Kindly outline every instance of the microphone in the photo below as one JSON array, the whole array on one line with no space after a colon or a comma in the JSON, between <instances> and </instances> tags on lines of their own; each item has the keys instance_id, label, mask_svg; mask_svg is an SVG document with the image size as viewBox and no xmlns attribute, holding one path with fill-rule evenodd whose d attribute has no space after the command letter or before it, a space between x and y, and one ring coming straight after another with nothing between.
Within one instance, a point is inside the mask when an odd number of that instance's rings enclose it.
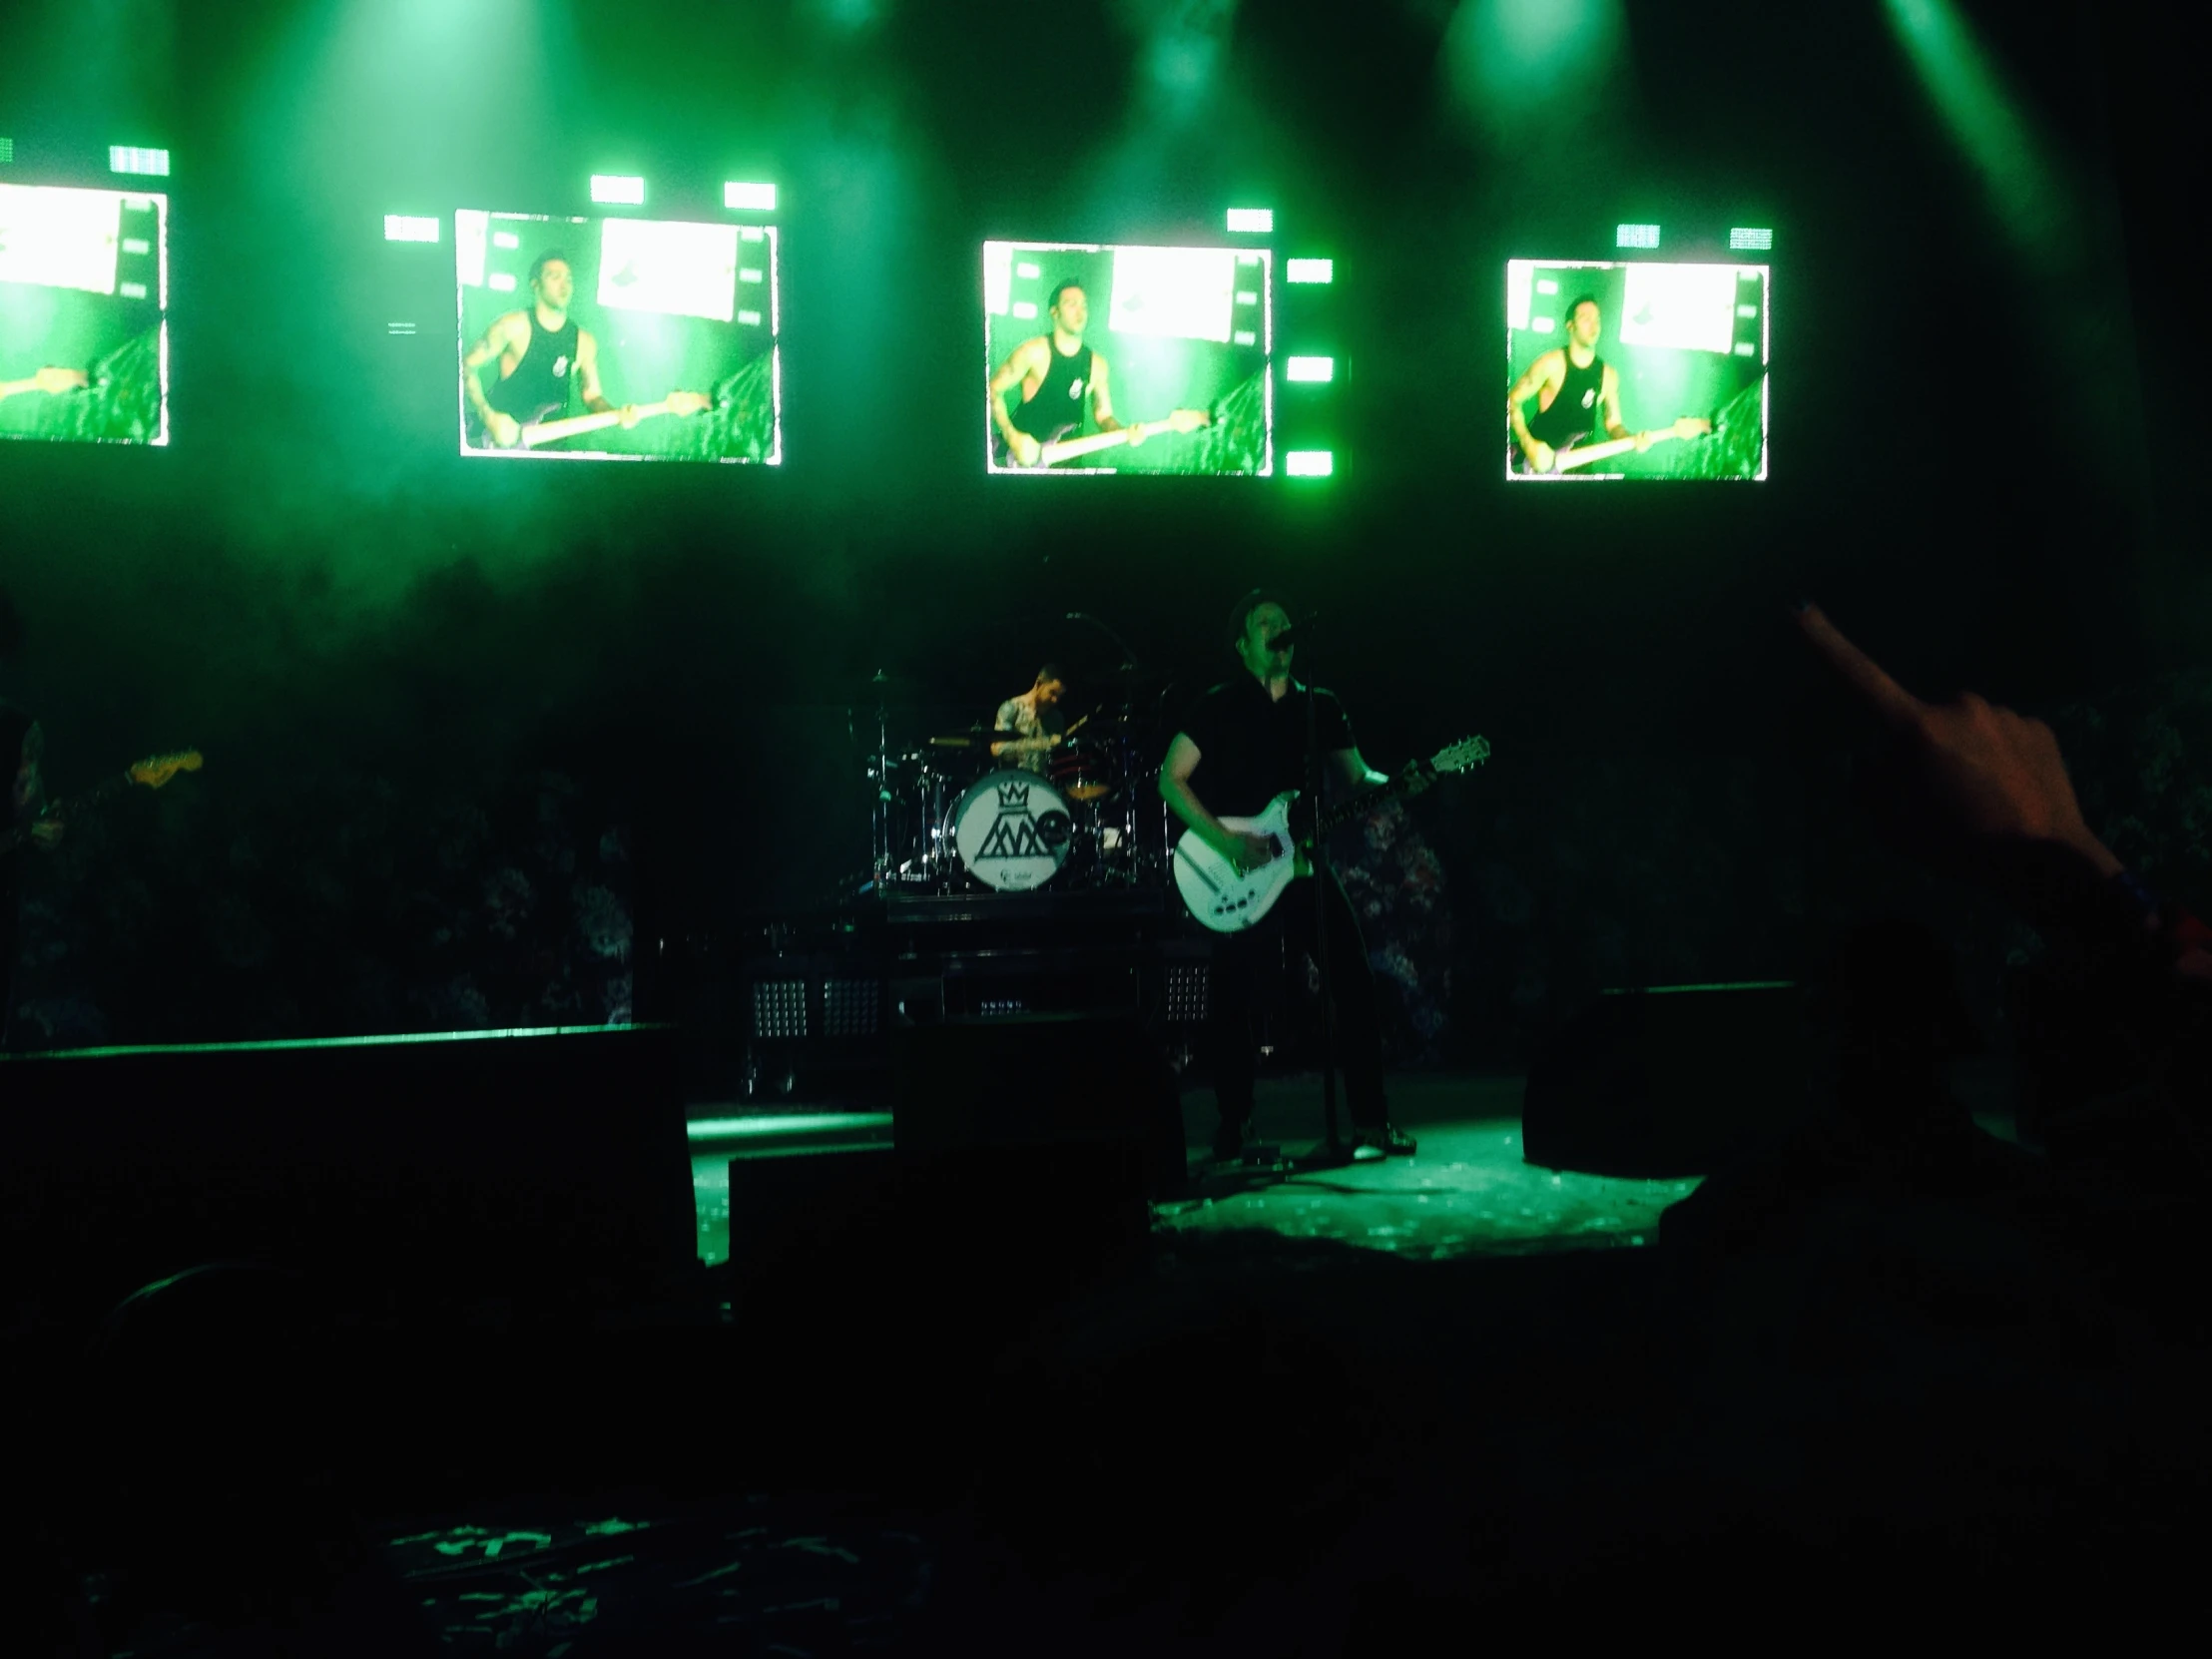
<instances>
[{"instance_id":1,"label":"microphone","mask_svg":"<svg viewBox=\"0 0 2212 1659\"><path fill-rule=\"evenodd\" d=\"M1303 621L1271 637L1268 645L1271 651L1291 649L1302 644L1311 643L1311 637L1316 631L1319 616L1311 616Z\"/></svg>"}]
</instances>

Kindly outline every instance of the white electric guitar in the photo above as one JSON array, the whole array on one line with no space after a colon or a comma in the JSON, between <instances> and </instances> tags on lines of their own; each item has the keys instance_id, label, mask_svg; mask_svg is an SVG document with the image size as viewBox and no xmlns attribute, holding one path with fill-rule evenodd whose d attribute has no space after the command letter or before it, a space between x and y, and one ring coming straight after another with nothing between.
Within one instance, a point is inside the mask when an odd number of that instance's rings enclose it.
<instances>
[{"instance_id":1,"label":"white electric guitar","mask_svg":"<svg viewBox=\"0 0 2212 1659\"><path fill-rule=\"evenodd\" d=\"M1175 847L1174 871L1178 889L1194 917L1212 931L1235 932L1254 926L1268 913L1286 885L1308 867L1299 847L1403 791L1420 778L1462 773L1484 762L1491 752L1487 741L1477 735L1451 745L1424 763L1413 763L1394 780L1362 793L1321 814L1294 833L1291 821L1299 791L1279 795L1257 818L1224 818L1220 821L1229 830L1260 835L1268 840L1275 855L1266 863L1243 873L1192 830L1186 830Z\"/></svg>"}]
</instances>

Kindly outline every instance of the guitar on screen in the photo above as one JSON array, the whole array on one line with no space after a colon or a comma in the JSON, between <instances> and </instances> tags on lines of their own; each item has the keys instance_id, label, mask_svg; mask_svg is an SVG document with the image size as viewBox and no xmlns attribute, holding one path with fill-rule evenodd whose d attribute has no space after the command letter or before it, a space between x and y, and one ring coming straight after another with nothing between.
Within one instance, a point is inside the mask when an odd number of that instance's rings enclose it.
<instances>
[{"instance_id":1,"label":"guitar on screen","mask_svg":"<svg viewBox=\"0 0 2212 1659\"><path fill-rule=\"evenodd\" d=\"M204 767L204 757L197 749L154 757L138 762L67 802L51 806L39 819L0 833L0 853L12 852L32 842L38 823L51 822L70 823L134 788L161 789L181 773L198 772Z\"/></svg>"},{"instance_id":2,"label":"guitar on screen","mask_svg":"<svg viewBox=\"0 0 2212 1659\"><path fill-rule=\"evenodd\" d=\"M1167 433L1182 435L1212 423L1213 416L1209 409L1176 409L1162 420L1138 423L1117 429L1074 438L1065 435L1075 430L1079 421L1058 426L1051 437L1041 439L1038 459L1033 463L1021 463L1013 455L1002 434L994 434L993 462L996 467L1027 470L1051 467L1055 463L1121 445L1130 445Z\"/></svg>"},{"instance_id":3,"label":"guitar on screen","mask_svg":"<svg viewBox=\"0 0 2212 1659\"><path fill-rule=\"evenodd\" d=\"M569 437L622 424L625 417L620 409L593 412L566 418L551 418L566 404L554 403L540 408L529 419L521 421L518 442L510 446L499 445L474 411L470 410L469 447L477 449L519 448L534 449ZM659 402L637 405L634 412L638 420L665 415L688 417L711 410L714 401L707 394L676 390Z\"/></svg>"},{"instance_id":4,"label":"guitar on screen","mask_svg":"<svg viewBox=\"0 0 2212 1659\"><path fill-rule=\"evenodd\" d=\"M1512 448L1513 471L1530 476L1558 475L1638 448L1669 441L1697 438L1709 434L1713 423L1709 418L1684 416L1668 426L1654 429L1645 434L1590 443L1574 440L1554 450L1552 465L1540 470L1516 444Z\"/></svg>"}]
</instances>

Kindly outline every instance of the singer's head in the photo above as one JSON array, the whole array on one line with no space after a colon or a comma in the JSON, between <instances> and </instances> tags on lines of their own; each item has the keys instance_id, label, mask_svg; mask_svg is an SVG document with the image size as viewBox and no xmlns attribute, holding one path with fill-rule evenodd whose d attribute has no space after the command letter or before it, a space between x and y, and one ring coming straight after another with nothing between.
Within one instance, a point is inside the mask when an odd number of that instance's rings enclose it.
<instances>
[{"instance_id":1,"label":"singer's head","mask_svg":"<svg viewBox=\"0 0 2212 1659\"><path fill-rule=\"evenodd\" d=\"M1240 599L1229 614L1231 647L1248 671L1264 681L1289 675L1292 648L1275 649L1274 638L1289 631L1291 624L1289 604L1273 590L1254 588Z\"/></svg>"}]
</instances>

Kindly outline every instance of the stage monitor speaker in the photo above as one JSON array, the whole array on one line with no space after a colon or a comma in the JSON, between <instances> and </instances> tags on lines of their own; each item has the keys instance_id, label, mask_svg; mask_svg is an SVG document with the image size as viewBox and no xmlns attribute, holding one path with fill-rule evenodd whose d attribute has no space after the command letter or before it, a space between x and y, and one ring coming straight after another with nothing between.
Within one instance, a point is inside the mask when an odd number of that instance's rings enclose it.
<instances>
[{"instance_id":1,"label":"stage monitor speaker","mask_svg":"<svg viewBox=\"0 0 2212 1659\"><path fill-rule=\"evenodd\" d=\"M160 1276L215 1259L240 1259L306 1271L400 1312L493 1299L544 1307L657 1294L697 1269L689 1153L671 1029L612 1028L328 1043L227 1045L8 1058L0 1067L0 1214L17 1271L29 1271L40 1291L111 1301Z\"/></svg>"},{"instance_id":2,"label":"stage monitor speaker","mask_svg":"<svg viewBox=\"0 0 2212 1659\"><path fill-rule=\"evenodd\" d=\"M1523 1150L1526 1161L1547 1168L1625 1177L1678 1178L1708 1174L1759 1142L1773 1139L1802 1109L1807 1077L1800 993L1793 983L1605 992L1580 1011L1546 1048L1530 1071L1523 1104Z\"/></svg>"}]
</instances>

